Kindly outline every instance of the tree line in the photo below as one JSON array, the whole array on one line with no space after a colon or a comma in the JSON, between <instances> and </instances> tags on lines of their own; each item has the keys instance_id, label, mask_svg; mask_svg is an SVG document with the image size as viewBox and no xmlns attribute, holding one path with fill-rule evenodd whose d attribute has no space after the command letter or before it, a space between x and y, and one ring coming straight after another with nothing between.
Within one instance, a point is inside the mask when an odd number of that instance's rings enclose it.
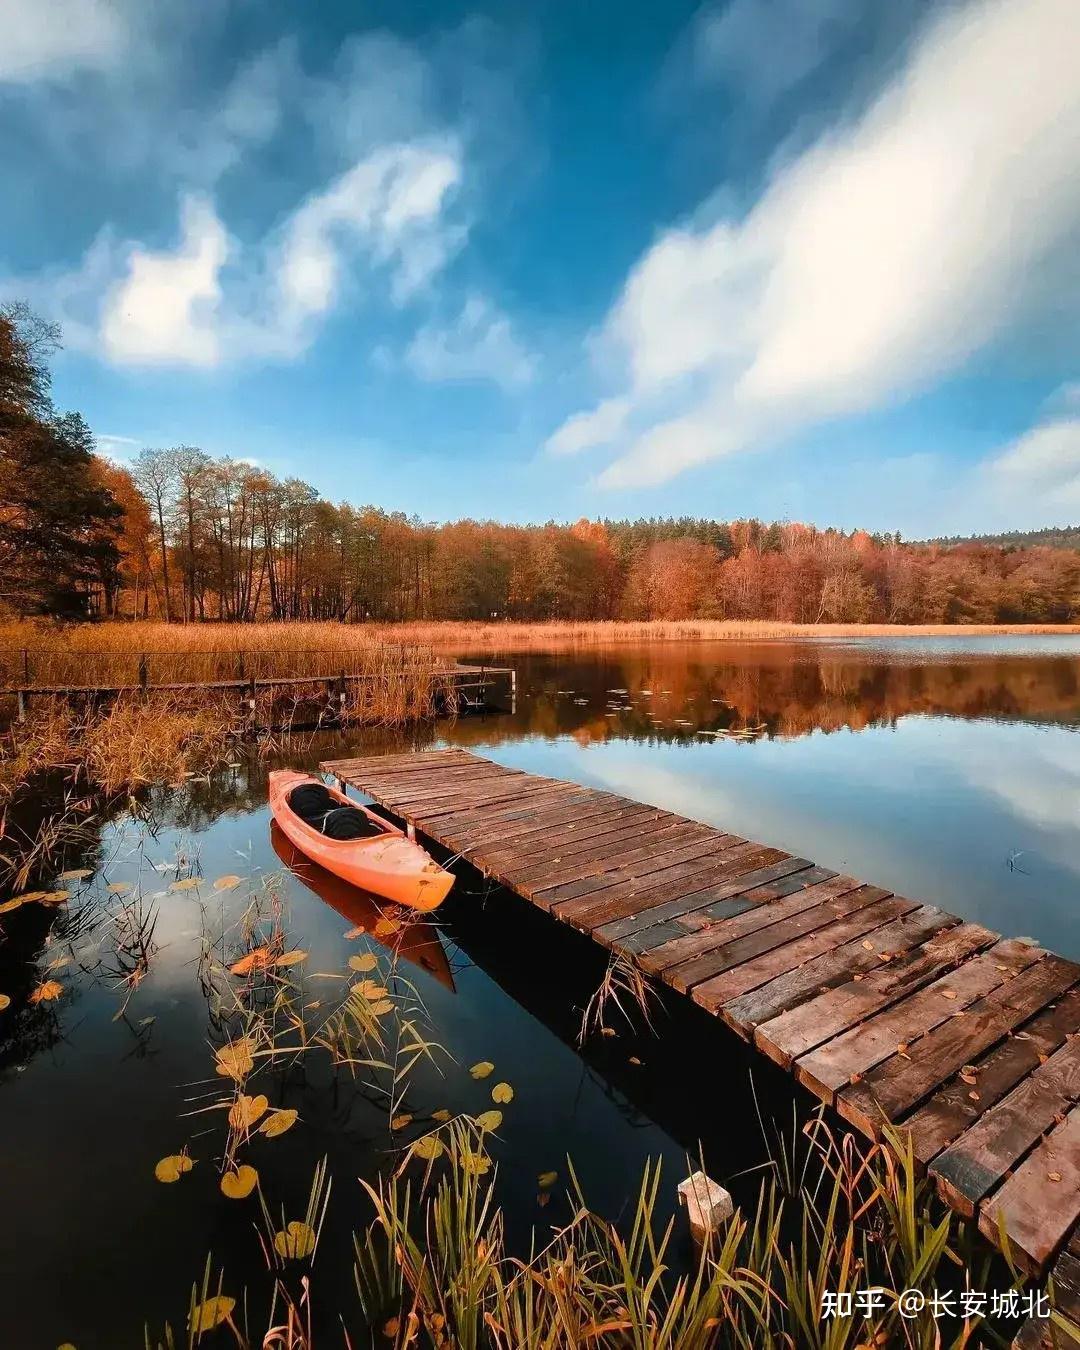
<instances>
[{"instance_id":1,"label":"tree line","mask_svg":"<svg viewBox=\"0 0 1080 1350\"><path fill-rule=\"evenodd\" d=\"M127 469L98 456L83 418L55 411L49 395L48 359L60 335L19 305L0 310L0 605L13 613L180 621L492 619L765 619L784 622L905 623L1068 622L1080 617L1080 553L1070 549L984 544L908 544L896 536L822 529L799 523L673 518L514 526L477 519L438 524L375 507L330 502L297 477L282 480L244 459L210 456L194 446L142 450Z\"/></svg>"}]
</instances>

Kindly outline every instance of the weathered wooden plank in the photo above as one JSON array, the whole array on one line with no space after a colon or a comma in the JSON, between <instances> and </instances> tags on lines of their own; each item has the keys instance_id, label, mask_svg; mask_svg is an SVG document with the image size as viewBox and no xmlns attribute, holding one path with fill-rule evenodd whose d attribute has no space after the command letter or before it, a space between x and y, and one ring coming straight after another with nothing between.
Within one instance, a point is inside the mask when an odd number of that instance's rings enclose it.
<instances>
[{"instance_id":1,"label":"weathered wooden plank","mask_svg":"<svg viewBox=\"0 0 1080 1350\"><path fill-rule=\"evenodd\" d=\"M999 943L883 1011L832 1038L795 1062L798 1080L830 1104L836 1091L858 1074L864 1074L895 1051L898 1044L909 1042L962 1010L1046 954L1043 950L1015 940Z\"/></svg>"},{"instance_id":2,"label":"weathered wooden plank","mask_svg":"<svg viewBox=\"0 0 1080 1350\"><path fill-rule=\"evenodd\" d=\"M970 1005L962 1018L953 1018L910 1043L905 1054L894 1054L853 1085L838 1092L835 1103L841 1115L873 1137L882 1120L897 1121L977 1055L984 1052L1064 992L1080 978L1080 967L1051 955Z\"/></svg>"},{"instance_id":3,"label":"weathered wooden plank","mask_svg":"<svg viewBox=\"0 0 1080 1350\"><path fill-rule=\"evenodd\" d=\"M677 988L691 991L695 1002L715 1013L727 1002L784 970L790 970L854 937L869 932L917 908L916 902L900 897L872 898L876 888L866 887L849 892L813 910L806 911L777 925L772 925L728 947L722 947L690 963L665 971L663 976Z\"/></svg>"},{"instance_id":4,"label":"weathered wooden plank","mask_svg":"<svg viewBox=\"0 0 1080 1350\"><path fill-rule=\"evenodd\" d=\"M639 820L623 821L606 832L552 848L547 856L538 858L535 850L508 850L520 861L522 881L534 882L543 877L560 879L588 874L582 870L593 862L611 858L626 852L641 849L643 837L662 850L674 837L705 838L699 827L693 827L677 815L662 815L650 820L650 828L645 833Z\"/></svg>"},{"instance_id":5,"label":"weathered wooden plank","mask_svg":"<svg viewBox=\"0 0 1080 1350\"><path fill-rule=\"evenodd\" d=\"M1076 1326L1080 1326L1080 1259L1066 1248L1054 1265L1048 1284L1051 1306L1054 1312L1066 1318ZM1075 1350L1076 1337L1068 1333L1051 1317L1036 1317L1028 1319L1011 1343L1011 1350Z\"/></svg>"},{"instance_id":6,"label":"weathered wooden plank","mask_svg":"<svg viewBox=\"0 0 1080 1350\"><path fill-rule=\"evenodd\" d=\"M1080 989L1074 989L1025 1024L1022 1029L986 1054L971 1061L977 1081L975 1087L957 1075L903 1121L904 1128L911 1134L916 1159L927 1165L1044 1060L1080 1030Z\"/></svg>"},{"instance_id":7,"label":"weathered wooden plank","mask_svg":"<svg viewBox=\"0 0 1080 1350\"><path fill-rule=\"evenodd\" d=\"M546 824L527 823L510 832L499 831L489 850L489 857L506 851L561 850L567 845L601 836L630 823L634 823L644 830L651 820L663 819L671 814L652 807L634 806L627 808L607 808L587 815L569 816L561 822Z\"/></svg>"},{"instance_id":8,"label":"weathered wooden plank","mask_svg":"<svg viewBox=\"0 0 1080 1350\"><path fill-rule=\"evenodd\" d=\"M610 875L624 868L657 863L674 850L697 845L715 846L715 832L703 827L683 823L676 817L670 822L660 822L648 836L649 842L643 845L641 831L634 829L614 839L601 839L596 849L562 862L533 866L528 856L521 859L521 885L530 894L544 894L577 879Z\"/></svg>"},{"instance_id":9,"label":"weathered wooden plank","mask_svg":"<svg viewBox=\"0 0 1080 1350\"><path fill-rule=\"evenodd\" d=\"M1066 1115L1080 1097L1080 1037L1072 1038L1047 1059L937 1157L930 1169L940 1194L950 1206L965 1217L973 1217L980 1203L1039 1141Z\"/></svg>"},{"instance_id":10,"label":"weathered wooden plank","mask_svg":"<svg viewBox=\"0 0 1080 1350\"><path fill-rule=\"evenodd\" d=\"M894 961L861 977L857 972L850 980L825 991L758 1026L754 1042L784 1068L817 1046L907 996L997 940L998 935L978 925L962 924L935 934Z\"/></svg>"},{"instance_id":11,"label":"weathered wooden plank","mask_svg":"<svg viewBox=\"0 0 1080 1350\"><path fill-rule=\"evenodd\" d=\"M532 824L546 812L563 812L563 818L572 819L575 812L592 808L597 796L589 789L573 788L568 785L552 784L521 799L520 803L501 806L490 806L479 812L475 807L466 807L456 812L443 813L437 817L439 831L465 842L480 842L493 837L492 832L495 827L510 827L519 822Z\"/></svg>"},{"instance_id":12,"label":"weathered wooden plank","mask_svg":"<svg viewBox=\"0 0 1080 1350\"><path fill-rule=\"evenodd\" d=\"M537 808L541 803L550 804L559 801L568 804L578 794L568 785L555 785L538 784L526 786L518 784L506 791L480 794L471 802L428 807L422 813L424 820L430 822L433 828L442 828L442 822L460 816L464 810L470 812L476 820L482 813L486 823L493 825L498 818L495 812L501 808L507 812L524 811ZM582 796L580 800L588 800L587 796Z\"/></svg>"},{"instance_id":13,"label":"weathered wooden plank","mask_svg":"<svg viewBox=\"0 0 1080 1350\"><path fill-rule=\"evenodd\" d=\"M624 881L611 881L599 895L600 887L584 883L567 898L564 893L556 902L556 912L587 931L604 926L630 912L640 913L659 889L676 882L699 890L698 879L703 872L712 873L710 884L745 873L755 867L786 858L780 851L761 848L747 852L743 845L729 847L721 846L714 850L700 850L686 858L668 862L661 872L645 876L635 875ZM807 860L798 860L799 868L810 865Z\"/></svg>"},{"instance_id":14,"label":"weathered wooden plank","mask_svg":"<svg viewBox=\"0 0 1080 1350\"><path fill-rule=\"evenodd\" d=\"M759 859L775 851L755 843L747 842L739 847L738 856L748 860L745 869L728 869L726 876L717 877L695 876L688 885L678 878L660 887L650 887L647 892L648 904L643 902L635 909L632 902L628 911L608 920L593 930L593 936L603 943L629 945L632 950L646 950L654 945L650 938L630 942L636 935L699 908L722 906L737 897L744 898L749 903L730 908L723 915L715 908L712 912L721 917L758 903L752 892L764 891L775 881L805 871L813 865L807 860L782 854L779 861L762 866ZM761 899L772 898L766 893Z\"/></svg>"},{"instance_id":15,"label":"weathered wooden plank","mask_svg":"<svg viewBox=\"0 0 1080 1350\"><path fill-rule=\"evenodd\" d=\"M1077 1221L1077 1196L1080 1192L1080 1109L1074 1107L1065 1118L1027 1157L1001 1187L982 1203L979 1214L979 1231L997 1244L1000 1227L1004 1227L1013 1256L1028 1272L1037 1273L1049 1262Z\"/></svg>"},{"instance_id":16,"label":"weathered wooden plank","mask_svg":"<svg viewBox=\"0 0 1080 1350\"><path fill-rule=\"evenodd\" d=\"M874 970L919 945L935 933L958 924L956 917L934 906L919 906L916 910L857 939L848 942L774 978L724 1005L722 1012L724 1020L741 1034L746 1034L763 1023L823 992L868 971Z\"/></svg>"},{"instance_id":17,"label":"weathered wooden plank","mask_svg":"<svg viewBox=\"0 0 1080 1350\"><path fill-rule=\"evenodd\" d=\"M722 851L714 831L701 832L681 826L668 830L654 843L640 846L605 859L601 858L567 869L559 877L547 879L532 890L529 896L547 909L560 905L559 917L576 924L574 913L563 903L567 886L573 888L578 899L586 892L598 892L612 886L637 883L647 877L680 863Z\"/></svg>"},{"instance_id":18,"label":"weathered wooden plank","mask_svg":"<svg viewBox=\"0 0 1080 1350\"><path fill-rule=\"evenodd\" d=\"M734 919L723 901L709 901L699 910L682 915L663 926L663 931L653 927L640 934L634 948L639 952L638 963L650 973L657 973L701 956L738 938L791 918L849 892L860 889L860 883L851 877L821 876L819 870L808 865L783 880L808 879L808 884L778 899L770 900L767 888L755 887L756 892L764 891L761 903ZM889 892L879 891L872 898L883 899Z\"/></svg>"}]
</instances>

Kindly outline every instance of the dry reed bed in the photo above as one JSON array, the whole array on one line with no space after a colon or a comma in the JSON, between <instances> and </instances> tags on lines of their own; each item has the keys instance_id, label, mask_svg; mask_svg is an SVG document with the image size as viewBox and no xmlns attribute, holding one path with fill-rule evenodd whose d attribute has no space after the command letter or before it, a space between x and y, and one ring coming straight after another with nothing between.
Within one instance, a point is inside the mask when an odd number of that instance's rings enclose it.
<instances>
[{"instance_id":1,"label":"dry reed bed","mask_svg":"<svg viewBox=\"0 0 1080 1350\"><path fill-rule=\"evenodd\" d=\"M1051 635L1080 637L1080 625L1050 624L895 625L885 624L800 624L771 621L629 621L611 621L527 623L509 622L434 622L379 626L375 631L388 640L421 644L443 652L488 650L502 652L537 650L558 651L582 647L657 642L698 641L762 641L788 639L896 638Z\"/></svg>"}]
</instances>

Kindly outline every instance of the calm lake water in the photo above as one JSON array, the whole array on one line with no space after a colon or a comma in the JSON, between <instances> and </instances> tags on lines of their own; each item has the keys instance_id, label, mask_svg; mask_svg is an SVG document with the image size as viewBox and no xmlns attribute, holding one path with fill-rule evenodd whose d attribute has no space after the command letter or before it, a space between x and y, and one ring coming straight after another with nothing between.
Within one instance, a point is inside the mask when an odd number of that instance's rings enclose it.
<instances>
[{"instance_id":1,"label":"calm lake water","mask_svg":"<svg viewBox=\"0 0 1080 1350\"><path fill-rule=\"evenodd\" d=\"M630 1205L646 1158L663 1160L665 1210L700 1147L710 1171L748 1201L766 1151L758 1115L785 1129L808 1105L778 1070L753 1057L702 1013L670 1001L654 1012L663 1043L613 1017L614 1034L576 1043L582 1010L605 968L593 946L465 871L437 922L398 930L371 900L295 863L269 826L264 764L241 753L210 778L152 792L136 816L118 815L68 868L90 873L54 883L72 897L55 908L31 903L1 917L0 988L13 1002L0 1016L0 1150L5 1218L0 1230L5 1347L142 1346L143 1328L183 1330L189 1289L210 1255L227 1291L263 1309L268 1281L255 1230L263 1226L256 1199L228 1200L218 1191L230 1082L216 1073L214 1052L274 999L285 1000L313 1037L322 1036L347 990L349 957L371 955L396 1011L385 1019L388 1058L408 1017L441 1047L410 1076L393 1108L411 1121L390 1129L386 1073L337 1065L324 1048L264 1063L247 1088L299 1113L299 1123L277 1139L256 1135L239 1157L257 1168L273 1222L302 1218L316 1163L327 1157L333 1188L311 1279L321 1344L341 1345L339 1316L358 1322L349 1237L372 1213L359 1183L392 1170L407 1142L433 1127L432 1113L491 1110L491 1085L507 1081L515 1091L490 1146L514 1243L566 1216L567 1155L572 1156L591 1204L613 1217ZM286 756L295 765L356 751L458 743L507 764L621 792L783 848L1013 934L1028 933L1074 959L1080 957L1080 640L975 639L889 642L662 645L575 655L517 655L517 709L391 735L314 738ZM307 957L253 982L227 974L227 966L274 931L282 948ZM155 1162L186 1147L196 1166L175 1185L155 1181ZM146 978L126 979L141 940L149 956ZM61 997L28 1004L30 991L54 978ZM496 1066L488 1079L473 1079L468 1068L482 1059ZM560 1174L548 1200L536 1178L550 1169ZM279 1010L282 1045L298 1039Z\"/></svg>"}]
</instances>

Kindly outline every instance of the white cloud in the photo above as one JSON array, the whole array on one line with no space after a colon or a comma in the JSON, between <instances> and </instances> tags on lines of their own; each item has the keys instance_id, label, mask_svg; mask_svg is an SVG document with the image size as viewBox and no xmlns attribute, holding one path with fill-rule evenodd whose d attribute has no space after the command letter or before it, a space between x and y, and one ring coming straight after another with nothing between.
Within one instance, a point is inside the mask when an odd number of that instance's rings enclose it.
<instances>
[{"instance_id":1,"label":"white cloud","mask_svg":"<svg viewBox=\"0 0 1080 1350\"><path fill-rule=\"evenodd\" d=\"M180 245L173 251L151 252L136 245L129 250L125 277L109 292L102 310L99 333L106 353L115 362L140 364L175 363L203 366L216 366L222 355L219 319L222 294L219 276L229 252L229 239L209 200L190 196L183 204Z\"/></svg>"},{"instance_id":2,"label":"white cloud","mask_svg":"<svg viewBox=\"0 0 1080 1350\"><path fill-rule=\"evenodd\" d=\"M1046 421L1030 430L985 465L984 483L992 502L1016 518L1018 512L1032 513L1035 508L1046 523L1060 523L1080 517L1080 418L1061 417Z\"/></svg>"},{"instance_id":3,"label":"white cloud","mask_svg":"<svg viewBox=\"0 0 1080 1350\"><path fill-rule=\"evenodd\" d=\"M625 424L630 401L620 398L613 398L603 402L594 410L577 414L566 421L547 441L546 450L557 455L570 455L611 440L620 434Z\"/></svg>"},{"instance_id":4,"label":"white cloud","mask_svg":"<svg viewBox=\"0 0 1080 1350\"><path fill-rule=\"evenodd\" d=\"M658 483L694 463L766 442L824 418L866 411L941 378L1020 323L1052 292L1057 269L1080 225L1080 6L1073 0L976 0L939 16L917 42L907 66L856 123L839 128L780 170L746 216L671 229L638 261L605 325L604 342L624 359L631 410L626 431L585 423L595 443L615 443L619 458L599 477L607 486ZM555 433L585 443L580 419Z\"/></svg>"},{"instance_id":5,"label":"white cloud","mask_svg":"<svg viewBox=\"0 0 1080 1350\"><path fill-rule=\"evenodd\" d=\"M462 172L459 149L450 139L380 147L298 205L273 233L246 248L230 236L208 195L189 193L181 200L179 241L172 247L153 250L140 243L117 244L110 231L101 233L75 272L45 279L34 294L48 293L52 313L60 309L70 344L102 352L110 361L132 365L169 364L208 368L252 358L291 358L309 346L319 322L362 287L402 306L449 261L466 236L465 226L448 215Z\"/></svg>"},{"instance_id":6,"label":"white cloud","mask_svg":"<svg viewBox=\"0 0 1080 1350\"><path fill-rule=\"evenodd\" d=\"M517 340L509 318L482 296L474 294L467 299L459 315L452 324L428 323L418 331L405 352L405 362L419 378L432 382L490 380L507 389L519 388L531 382L536 372L536 358Z\"/></svg>"},{"instance_id":7,"label":"white cloud","mask_svg":"<svg viewBox=\"0 0 1080 1350\"><path fill-rule=\"evenodd\" d=\"M0 41L0 83L28 83L43 79L62 79L81 69L106 70L116 66L127 50L130 30L117 4L104 0L1 0L0 19L3 35Z\"/></svg>"}]
</instances>

